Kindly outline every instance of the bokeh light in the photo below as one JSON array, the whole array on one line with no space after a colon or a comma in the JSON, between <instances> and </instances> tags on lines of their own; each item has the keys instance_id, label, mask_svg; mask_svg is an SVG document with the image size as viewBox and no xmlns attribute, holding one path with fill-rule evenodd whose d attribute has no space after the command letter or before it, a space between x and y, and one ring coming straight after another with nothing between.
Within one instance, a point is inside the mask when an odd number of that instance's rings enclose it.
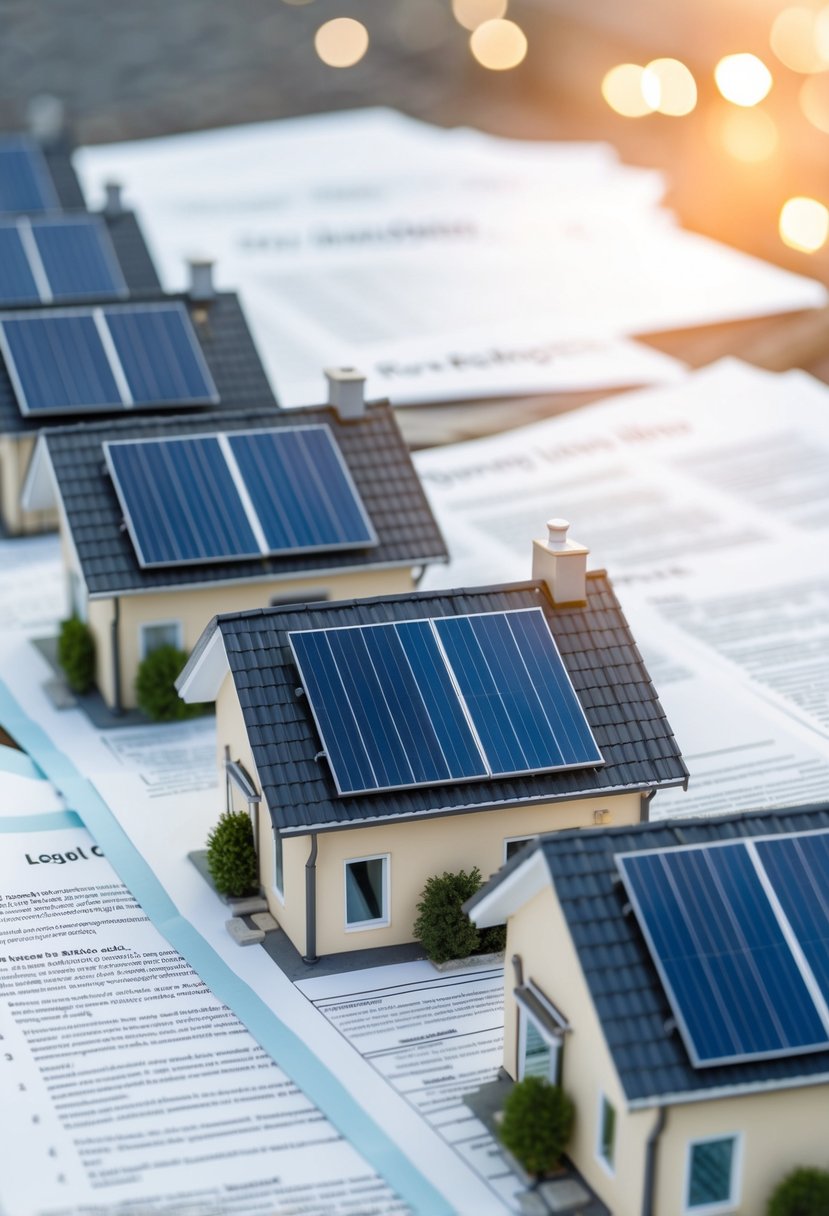
<instances>
[{"instance_id":1,"label":"bokeh light","mask_svg":"<svg viewBox=\"0 0 829 1216\"><path fill-rule=\"evenodd\" d=\"M717 87L724 98L736 105L747 107L755 106L767 96L772 86L772 75L766 65L755 55L748 53L730 54L720 60L715 69L714 74Z\"/></svg>"},{"instance_id":2,"label":"bokeh light","mask_svg":"<svg viewBox=\"0 0 829 1216\"><path fill-rule=\"evenodd\" d=\"M829 134L829 71L807 77L803 82L799 94L799 104L805 116L812 125L822 132Z\"/></svg>"},{"instance_id":3,"label":"bokeh light","mask_svg":"<svg viewBox=\"0 0 829 1216\"><path fill-rule=\"evenodd\" d=\"M315 49L320 59L329 66L339 68L351 67L362 59L368 47L369 37L365 25L351 18L336 18L325 23L317 29L314 40Z\"/></svg>"},{"instance_id":4,"label":"bokeh light","mask_svg":"<svg viewBox=\"0 0 829 1216\"><path fill-rule=\"evenodd\" d=\"M505 16L508 5L507 0L452 0L452 12L457 22L466 29L472 31L485 22L491 20L500 19ZM420 5L415 4L411 6L415 9Z\"/></svg>"},{"instance_id":5,"label":"bokeh light","mask_svg":"<svg viewBox=\"0 0 829 1216\"><path fill-rule=\"evenodd\" d=\"M641 92L650 108L665 115L679 117L691 113L696 106L697 98L697 88L692 72L681 62L672 58L659 58L648 63L644 68L641 83Z\"/></svg>"},{"instance_id":6,"label":"bokeh light","mask_svg":"<svg viewBox=\"0 0 829 1216\"><path fill-rule=\"evenodd\" d=\"M756 163L767 159L773 155L779 143L779 130L772 117L763 109L738 109L722 106L721 111L717 112L713 124L716 139L734 159L747 163Z\"/></svg>"},{"instance_id":7,"label":"bokeh light","mask_svg":"<svg viewBox=\"0 0 829 1216\"><path fill-rule=\"evenodd\" d=\"M816 14L814 30L815 44L816 51L824 66L829 66L829 5L822 9Z\"/></svg>"},{"instance_id":8,"label":"bokeh light","mask_svg":"<svg viewBox=\"0 0 829 1216\"><path fill-rule=\"evenodd\" d=\"M492 19L484 22L475 29L470 38L470 48L475 59L484 67L490 70L501 71L512 69L522 62L527 53L527 39L521 28L512 21L501 19Z\"/></svg>"},{"instance_id":9,"label":"bokeh light","mask_svg":"<svg viewBox=\"0 0 829 1216\"><path fill-rule=\"evenodd\" d=\"M771 27L770 42L773 52L787 67L796 72L807 73L818 71L826 65L818 48L819 29L822 37L822 15L813 7L793 6L784 9L776 17ZM819 16L821 23L818 27Z\"/></svg>"},{"instance_id":10,"label":"bokeh light","mask_svg":"<svg viewBox=\"0 0 829 1216\"><path fill-rule=\"evenodd\" d=\"M616 66L607 72L602 82L601 89L605 101L615 112L625 117L640 117L653 112L654 106L646 99L644 91L644 74L645 70L642 66L630 63L624 63Z\"/></svg>"},{"instance_id":11,"label":"bokeh light","mask_svg":"<svg viewBox=\"0 0 829 1216\"><path fill-rule=\"evenodd\" d=\"M821 248L826 242L829 235L829 209L817 200L805 197L795 197L786 201L781 210L779 221L779 233L784 243L792 248L803 252L812 253Z\"/></svg>"}]
</instances>

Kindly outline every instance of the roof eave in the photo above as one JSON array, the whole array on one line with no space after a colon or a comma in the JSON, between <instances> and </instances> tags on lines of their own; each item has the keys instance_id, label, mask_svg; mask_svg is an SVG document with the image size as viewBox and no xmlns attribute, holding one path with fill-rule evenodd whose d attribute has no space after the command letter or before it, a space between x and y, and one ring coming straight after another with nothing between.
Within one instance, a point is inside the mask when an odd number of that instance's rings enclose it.
<instances>
[{"instance_id":1,"label":"roof eave","mask_svg":"<svg viewBox=\"0 0 829 1216\"><path fill-rule=\"evenodd\" d=\"M175 682L175 686L181 699L188 703L214 702L229 670L229 664L221 631L216 617L212 619L202 635L193 653Z\"/></svg>"}]
</instances>

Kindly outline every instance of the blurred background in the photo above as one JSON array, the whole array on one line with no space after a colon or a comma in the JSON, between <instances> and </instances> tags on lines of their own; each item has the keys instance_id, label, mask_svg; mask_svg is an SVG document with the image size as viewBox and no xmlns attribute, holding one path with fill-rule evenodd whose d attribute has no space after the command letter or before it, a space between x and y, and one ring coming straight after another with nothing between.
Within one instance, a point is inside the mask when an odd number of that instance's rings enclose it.
<instances>
[{"instance_id":1,"label":"blurred background","mask_svg":"<svg viewBox=\"0 0 829 1216\"><path fill-rule=\"evenodd\" d=\"M791 4L775 0L508 0L327 0L144 0L130 5L91 0L0 0L0 127L21 127L28 98L47 91L64 99L77 143L101 143L357 106L387 105L441 125L467 124L522 139L609 139L628 163L661 168L672 184L667 201L686 226L829 283L829 4L824 0Z\"/></svg>"}]
</instances>

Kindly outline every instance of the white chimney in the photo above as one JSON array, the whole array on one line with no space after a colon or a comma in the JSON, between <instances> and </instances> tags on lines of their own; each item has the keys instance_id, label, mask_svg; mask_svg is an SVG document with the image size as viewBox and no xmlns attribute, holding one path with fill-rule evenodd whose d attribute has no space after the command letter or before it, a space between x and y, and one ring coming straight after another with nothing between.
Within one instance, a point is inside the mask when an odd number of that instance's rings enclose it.
<instances>
[{"instance_id":1,"label":"white chimney","mask_svg":"<svg viewBox=\"0 0 829 1216\"><path fill-rule=\"evenodd\" d=\"M26 116L28 128L32 136L40 143L47 144L57 141L65 132L65 109L63 101L54 95L43 93L32 97L26 106Z\"/></svg>"},{"instance_id":2,"label":"white chimney","mask_svg":"<svg viewBox=\"0 0 829 1216\"><path fill-rule=\"evenodd\" d=\"M113 216L121 214L124 211L122 199L122 184L117 181L108 181L104 183L105 199L103 209L103 213L108 216Z\"/></svg>"},{"instance_id":3,"label":"white chimney","mask_svg":"<svg viewBox=\"0 0 829 1216\"><path fill-rule=\"evenodd\" d=\"M532 579L546 583L555 604L586 602L586 565L589 549L566 537L570 522L562 519L552 519L547 522L548 536L546 540L533 540Z\"/></svg>"},{"instance_id":4,"label":"white chimney","mask_svg":"<svg viewBox=\"0 0 829 1216\"><path fill-rule=\"evenodd\" d=\"M328 382L328 404L336 409L341 419L346 420L356 419L365 416L365 398L364 394L365 376L352 367L324 368L324 373Z\"/></svg>"},{"instance_id":5,"label":"white chimney","mask_svg":"<svg viewBox=\"0 0 829 1216\"><path fill-rule=\"evenodd\" d=\"M188 294L190 299L197 302L205 302L215 299L216 292L213 280L213 271L214 263L211 259L193 258L188 260L189 276L189 285Z\"/></svg>"}]
</instances>

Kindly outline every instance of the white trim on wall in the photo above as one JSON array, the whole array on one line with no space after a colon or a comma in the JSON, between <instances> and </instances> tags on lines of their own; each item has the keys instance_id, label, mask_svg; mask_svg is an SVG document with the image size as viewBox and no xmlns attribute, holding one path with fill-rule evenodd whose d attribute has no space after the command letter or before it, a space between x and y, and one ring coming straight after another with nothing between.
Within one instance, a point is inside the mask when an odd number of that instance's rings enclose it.
<instances>
[{"instance_id":1,"label":"white trim on wall","mask_svg":"<svg viewBox=\"0 0 829 1216\"><path fill-rule=\"evenodd\" d=\"M151 629L158 628L166 628L175 630L175 642L171 643L179 650L183 650L183 625L181 619L164 619L139 623L139 659L143 661L150 652L147 648L146 637L146 632Z\"/></svg>"},{"instance_id":2,"label":"white trim on wall","mask_svg":"<svg viewBox=\"0 0 829 1216\"><path fill-rule=\"evenodd\" d=\"M386 927L391 924L390 903L390 853L383 853L344 859L343 864L343 911L345 932L358 932L375 928ZM347 871L349 866L363 862L382 861L381 882L381 903L382 915L378 918L350 923L348 919L348 902Z\"/></svg>"}]
</instances>

